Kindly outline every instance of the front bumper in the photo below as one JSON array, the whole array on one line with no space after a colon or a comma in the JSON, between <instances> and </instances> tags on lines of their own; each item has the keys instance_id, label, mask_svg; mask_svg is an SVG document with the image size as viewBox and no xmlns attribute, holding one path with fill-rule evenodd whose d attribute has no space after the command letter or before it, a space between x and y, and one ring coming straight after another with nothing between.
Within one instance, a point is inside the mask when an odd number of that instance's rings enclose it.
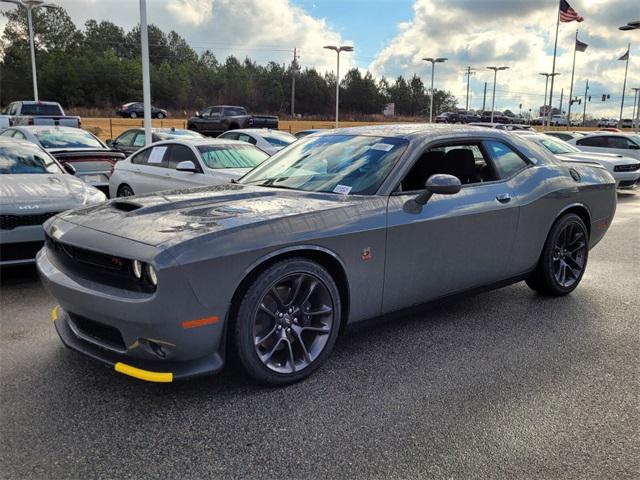
<instances>
[{"instance_id":1,"label":"front bumper","mask_svg":"<svg viewBox=\"0 0 640 480\"><path fill-rule=\"evenodd\" d=\"M29 225L15 228L11 230L2 230L0 236L0 267L9 266L25 265L34 263L36 254L44 244L44 233L42 225Z\"/></svg>"},{"instance_id":2,"label":"front bumper","mask_svg":"<svg viewBox=\"0 0 640 480\"><path fill-rule=\"evenodd\" d=\"M131 359L93 344L80 338L71 327L72 323L69 314L59 306L52 310L52 317L57 332L64 345L70 349L83 354L108 366L113 367L115 371L138 379L151 382L166 383L189 378L216 373L222 369L224 365L223 357L217 352L198 359L180 362L170 362L139 359Z\"/></svg>"},{"instance_id":3,"label":"front bumper","mask_svg":"<svg viewBox=\"0 0 640 480\"><path fill-rule=\"evenodd\" d=\"M224 366L224 329L226 312L200 303L189 285L177 271L160 278L158 289L153 293L134 292L74 277L62 269L48 253L49 249L45 248L38 253L36 261L39 274L46 289L56 298L60 305L56 310L56 330L66 346L115 368L122 373L129 368L144 370L151 373L171 374L171 380L215 373ZM154 381L152 375L147 378L143 375L136 378ZM169 375L159 376L166 379Z\"/></svg>"},{"instance_id":4,"label":"front bumper","mask_svg":"<svg viewBox=\"0 0 640 480\"><path fill-rule=\"evenodd\" d=\"M640 179L640 171L636 170L637 171L625 172L616 172L618 171L611 172L616 182L617 189L634 188L636 184Z\"/></svg>"}]
</instances>

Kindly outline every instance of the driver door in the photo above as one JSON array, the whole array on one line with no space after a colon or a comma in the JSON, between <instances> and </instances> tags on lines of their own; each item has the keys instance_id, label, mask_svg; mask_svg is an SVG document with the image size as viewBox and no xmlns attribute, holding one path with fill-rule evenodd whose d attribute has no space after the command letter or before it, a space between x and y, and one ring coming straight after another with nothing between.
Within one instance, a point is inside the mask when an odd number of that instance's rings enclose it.
<instances>
[{"instance_id":1,"label":"driver door","mask_svg":"<svg viewBox=\"0 0 640 480\"><path fill-rule=\"evenodd\" d=\"M387 312L426 302L441 297L503 280L507 277L509 259L513 246L518 220L518 200L509 183L500 177L500 172L492 162L489 152L481 141L465 142L440 145L425 152L416 162L433 162L428 168L418 168L418 179L415 165L401 184L414 188L435 173L453 174L461 179L462 187L459 193L452 195L433 195L417 214L403 207L406 202L416 197L419 191L399 191L389 197L385 279L383 298L383 311ZM468 154L460 155L460 150L472 149L473 161ZM465 167L460 169L460 159L465 156ZM524 169L527 165L525 160L518 157Z\"/></svg>"}]
</instances>

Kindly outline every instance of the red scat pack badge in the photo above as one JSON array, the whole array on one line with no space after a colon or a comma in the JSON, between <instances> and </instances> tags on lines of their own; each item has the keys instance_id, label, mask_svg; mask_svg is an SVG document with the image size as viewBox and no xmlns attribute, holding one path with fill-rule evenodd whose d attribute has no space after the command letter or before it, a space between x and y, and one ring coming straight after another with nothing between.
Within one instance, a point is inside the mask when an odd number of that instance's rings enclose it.
<instances>
[{"instance_id":1,"label":"red scat pack badge","mask_svg":"<svg viewBox=\"0 0 640 480\"><path fill-rule=\"evenodd\" d=\"M364 249L363 250L361 254L361 260L364 261L368 261L372 259L372 254L371 249L372 248L368 247Z\"/></svg>"}]
</instances>

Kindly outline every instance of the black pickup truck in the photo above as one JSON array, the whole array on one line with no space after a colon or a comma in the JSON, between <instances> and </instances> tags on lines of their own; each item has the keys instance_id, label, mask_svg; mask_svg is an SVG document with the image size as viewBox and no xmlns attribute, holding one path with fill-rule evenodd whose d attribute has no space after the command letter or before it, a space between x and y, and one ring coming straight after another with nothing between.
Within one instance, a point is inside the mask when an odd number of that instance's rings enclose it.
<instances>
[{"instance_id":1,"label":"black pickup truck","mask_svg":"<svg viewBox=\"0 0 640 480\"><path fill-rule=\"evenodd\" d=\"M223 105L221 106L212 106L208 107L201 112L196 112L195 116L190 118L187 122L187 128L205 135L216 135L229 130L248 128L262 128L277 129L279 120L277 116L259 115L249 115L244 107Z\"/></svg>"}]
</instances>

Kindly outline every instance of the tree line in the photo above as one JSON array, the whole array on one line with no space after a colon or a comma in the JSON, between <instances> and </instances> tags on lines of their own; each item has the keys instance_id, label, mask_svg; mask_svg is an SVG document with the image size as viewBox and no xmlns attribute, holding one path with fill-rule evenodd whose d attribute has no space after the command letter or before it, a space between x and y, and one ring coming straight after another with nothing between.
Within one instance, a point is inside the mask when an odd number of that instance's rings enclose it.
<instances>
[{"instance_id":1,"label":"tree line","mask_svg":"<svg viewBox=\"0 0 640 480\"><path fill-rule=\"evenodd\" d=\"M168 33L151 24L148 28L152 103L161 108L190 111L214 104L236 104L245 106L254 112L287 113L290 109L292 75L296 75L295 111L304 115L332 115L335 102L336 76L331 72L323 74L313 68L298 69L296 64L284 65L273 62L261 66L247 57L243 61L232 55L221 62L210 49L198 54L175 30ZM63 8L33 10L39 94L40 98L60 102L66 108L79 107L109 109L128 101L140 101L142 97L142 79L140 53L140 26L127 31L109 21L88 20L80 30ZM394 102L396 115L416 116L428 114L429 93L421 79L415 75L408 80L401 76L391 81L383 77L378 82L368 71L364 75L355 67L346 73L340 83L340 107L345 114L364 115L381 113L386 104ZM26 8L19 6L4 13L7 23L2 36L0 71L0 104L5 105L11 101L32 98L31 70ZM434 113L456 109L456 100L451 93L435 89Z\"/></svg>"}]
</instances>

